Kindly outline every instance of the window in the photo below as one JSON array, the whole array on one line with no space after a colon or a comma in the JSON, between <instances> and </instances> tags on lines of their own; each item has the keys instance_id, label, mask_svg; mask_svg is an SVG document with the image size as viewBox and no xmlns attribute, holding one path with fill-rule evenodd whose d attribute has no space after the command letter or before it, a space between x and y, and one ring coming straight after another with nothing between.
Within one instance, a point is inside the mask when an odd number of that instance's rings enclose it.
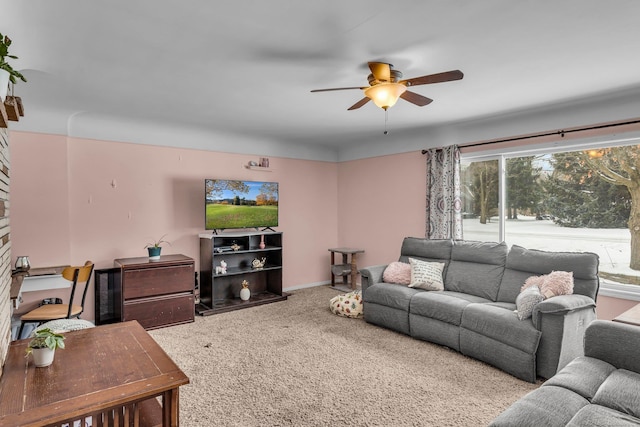
<instances>
[{"instance_id":1,"label":"window","mask_svg":"<svg viewBox=\"0 0 640 427\"><path fill-rule=\"evenodd\" d=\"M603 146L586 150L513 153L485 158L463 155L462 164L463 192L463 235L466 240L503 241L510 245L517 244L528 248L555 251L574 251L593 252L599 255L603 294L608 290L612 296L629 298L628 292L637 296L632 299L640 299L640 255L640 145Z\"/></svg>"}]
</instances>

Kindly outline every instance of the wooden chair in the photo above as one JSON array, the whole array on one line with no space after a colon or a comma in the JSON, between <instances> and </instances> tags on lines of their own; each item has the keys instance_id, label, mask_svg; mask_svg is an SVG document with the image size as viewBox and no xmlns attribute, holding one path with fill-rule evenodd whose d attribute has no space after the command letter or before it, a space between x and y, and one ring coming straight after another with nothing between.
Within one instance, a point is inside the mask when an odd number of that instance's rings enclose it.
<instances>
[{"instance_id":1,"label":"wooden chair","mask_svg":"<svg viewBox=\"0 0 640 427\"><path fill-rule=\"evenodd\" d=\"M90 278L94 269L94 265L91 261L87 261L83 266L76 266L66 267L62 272L62 277L72 282L70 298L68 304L49 304L43 305L22 315L20 328L17 336L20 340L25 323L40 323L58 319L64 319L79 318L83 311ZM80 305L73 304L77 286L80 282L85 284Z\"/></svg>"}]
</instances>

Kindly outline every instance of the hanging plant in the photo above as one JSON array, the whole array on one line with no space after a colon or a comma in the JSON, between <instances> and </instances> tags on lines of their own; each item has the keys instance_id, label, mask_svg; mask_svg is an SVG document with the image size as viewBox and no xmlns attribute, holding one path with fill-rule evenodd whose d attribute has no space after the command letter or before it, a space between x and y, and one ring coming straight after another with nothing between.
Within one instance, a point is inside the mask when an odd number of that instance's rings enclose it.
<instances>
[{"instance_id":1,"label":"hanging plant","mask_svg":"<svg viewBox=\"0 0 640 427\"><path fill-rule=\"evenodd\" d=\"M18 71L14 69L7 61L7 58L14 59L18 59L18 57L14 55L10 55L8 52L12 41L8 36L0 33L0 69L7 71L10 75L9 80L14 84L18 83L18 79L24 81L22 82L27 82L26 78Z\"/></svg>"}]
</instances>

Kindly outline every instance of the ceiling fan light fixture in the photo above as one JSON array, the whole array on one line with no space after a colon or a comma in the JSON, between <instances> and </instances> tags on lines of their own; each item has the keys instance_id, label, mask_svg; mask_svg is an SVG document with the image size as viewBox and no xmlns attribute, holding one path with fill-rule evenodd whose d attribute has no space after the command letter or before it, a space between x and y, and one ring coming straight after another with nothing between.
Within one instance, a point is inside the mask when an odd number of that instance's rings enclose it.
<instances>
[{"instance_id":1,"label":"ceiling fan light fixture","mask_svg":"<svg viewBox=\"0 0 640 427\"><path fill-rule=\"evenodd\" d=\"M365 95L369 98L379 107L385 110L395 105L398 99L407 89L405 85L398 83L379 83L364 90Z\"/></svg>"}]
</instances>

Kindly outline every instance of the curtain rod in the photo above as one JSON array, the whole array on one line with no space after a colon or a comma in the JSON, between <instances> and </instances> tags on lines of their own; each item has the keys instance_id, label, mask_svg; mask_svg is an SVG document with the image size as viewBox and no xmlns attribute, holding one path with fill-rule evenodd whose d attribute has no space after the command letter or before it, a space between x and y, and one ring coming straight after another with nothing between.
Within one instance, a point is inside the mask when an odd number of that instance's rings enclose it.
<instances>
[{"instance_id":1,"label":"curtain rod","mask_svg":"<svg viewBox=\"0 0 640 427\"><path fill-rule=\"evenodd\" d=\"M557 135L563 137L567 134L586 131L594 130L640 123L640 119L636 119L630 121L604 124L578 128L567 130L548 131L548 132L509 138L483 142L460 145L460 148L464 148L471 147L489 145L507 142L517 141L543 137ZM423 148L422 155L426 154L428 150Z\"/></svg>"}]
</instances>

